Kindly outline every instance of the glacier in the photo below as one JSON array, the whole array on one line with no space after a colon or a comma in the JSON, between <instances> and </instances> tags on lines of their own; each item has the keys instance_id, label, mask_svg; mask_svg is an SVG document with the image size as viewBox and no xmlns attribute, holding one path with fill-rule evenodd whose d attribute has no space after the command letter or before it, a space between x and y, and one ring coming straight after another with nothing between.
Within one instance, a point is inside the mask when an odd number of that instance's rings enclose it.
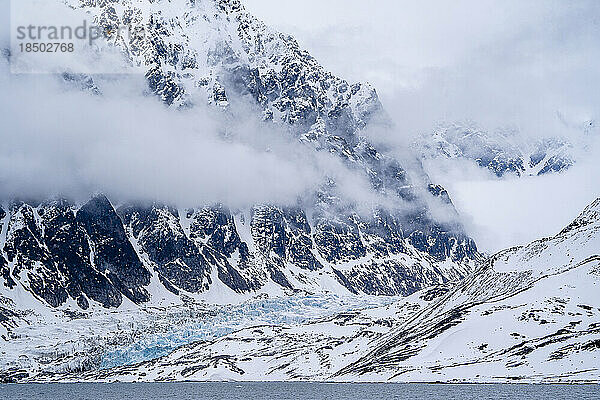
<instances>
[{"instance_id":1,"label":"glacier","mask_svg":"<svg viewBox=\"0 0 600 400\"><path fill-rule=\"evenodd\" d=\"M308 321L332 315L357 309L367 309L396 302L398 297L343 297L335 295L323 295L297 296L289 297L251 300L238 305L211 306L206 313L185 324L179 324L171 327L165 332L144 335L133 343L126 346L119 346L113 350L106 350L101 356L100 370L121 366L135 364L165 356L178 347L198 341L214 340L236 331L256 325L299 325Z\"/></svg>"}]
</instances>

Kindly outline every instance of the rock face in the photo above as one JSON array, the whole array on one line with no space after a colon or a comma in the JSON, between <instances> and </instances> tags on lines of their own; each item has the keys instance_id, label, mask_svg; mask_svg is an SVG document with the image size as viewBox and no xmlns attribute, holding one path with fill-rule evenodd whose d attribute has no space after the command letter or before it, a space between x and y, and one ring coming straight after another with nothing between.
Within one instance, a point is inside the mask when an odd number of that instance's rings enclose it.
<instances>
[{"instance_id":1,"label":"rock face","mask_svg":"<svg viewBox=\"0 0 600 400\"><path fill-rule=\"evenodd\" d=\"M308 215L300 208L283 208L264 205L233 213L222 205L182 210L158 204L124 204L116 210L105 196L99 195L80 206L63 199L46 201L40 204L13 203L2 220L6 225L1 262L4 291L21 286L52 307L58 307L71 298L83 309L88 309L90 300L105 307L119 307L125 297L139 305L152 299L148 290L153 273L165 289L173 293L201 294L210 290L217 280L237 294L258 292L271 283L290 293L300 290L314 293L329 292L382 295L408 295L425 287L459 280L471 271L472 263L468 247L462 251L454 238L444 238L445 232L437 233L452 244L454 248L437 247L431 239L421 246L414 235L405 237L398 220L382 211L375 214L375 218L365 220L353 213L345 219L324 218L317 210Z\"/></svg>"},{"instance_id":2,"label":"rock face","mask_svg":"<svg viewBox=\"0 0 600 400\"><path fill-rule=\"evenodd\" d=\"M34 209L26 204L16 204L11 205L11 215L8 224L5 242L3 249L10 264L7 268L8 272L5 276L5 284L10 288L14 287L14 280L24 279L23 285L52 306L58 306L66 300L67 296L64 279L59 272L57 266L48 250L45 246L39 221L34 214ZM10 267L11 263L14 267Z\"/></svg>"},{"instance_id":3,"label":"rock face","mask_svg":"<svg viewBox=\"0 0 600 400\"><path fill-rule=\"evenodd\" d=\"M199 249L192 240L187 237L179 221L178 211L168 207L155 204L149 207L123 207L119 209L119 213L132 235L155 268L162 282L171 290L177 293L176 287L191 292L200 292L208 289L211 282L210 276L210 267L202 256Z\"/></svg>"},{"instance_id":4,"label":"rock face","mask_svg":"<svg viewBox=\"0 0 600 400\"><path fill-rule=\"evenodd\" d=\"M121 220L107 198L101 195L93 198L79 209L77 213L77 221L85 229L92 247L93 263L99 271L103 271L119 291L135 303L140 303L149 300L149 294L143 287L149 285L151 275L141 262L126 234Z\"/></svg>"},{"instance_id":5,"label":"rock face","mask_svg":"<svg viewBox=\"0 0 600 400\"><path fill-rule=\"evenodd\" d=\"M129 297L133 302L139 303L149 300L149 296L143 287L150 283L150 274L140 261L123 229L122 223L105 197L99 195L79 209L70 202L64 199L47 201L34 207L21 202L12 205L3 249L8 261L3 267L5 286L12 290L17 283L53 307L61 306L70 297L83 309L88 309L90 299L106 307L118 307L122 302L122 295Z\"/></svg>"},{"instance_id":6,"label":"rock face","mask_svg":"<svg viewBox=\"0 0 600 400\"><path fill-rule=\"evenodd\" d=\"M528 140L521 137L518 133L513 131L499 132L487 132L476 127L468 126L453 125L439 129L431 134L425 135L418 139L414 145L424 159L446 158L451 159L466 159L474 162L480 167L487 169L499 178L506 175L527 176L561 172L568 169L574 164L573 145L564 139L556 138L532 139Z\"/></svg>"},{"instance_id":7,"label":"rock face","mask_svg":"<svg viewBox=\"0 0 600 400\"><path fill-rule=\"evenodd\" d=\"M206 207L196 210L186 210L187 218L190 222L189 230L191 239L198 243L204 244L204 254L208 262L217 266L217 276L227 286L238 293L246 293L252 291L259 290L265 277L257 267L254 256L250 251L248 245L242 241L236 227L235 220L231 213L221 205L213 207Z\"/></svg>"},{"instance_id":8,"label":"rock face","mask_svg":"<svg viewBox=\"0 0 600 400\"><path fill-rule=\"evenodd\" d=\"M5 286L10 288L14 287L15 283L13 279L11 278L10 273L10 269L8 268L7 261L1 251L0 253L0 276L3 278ZM6 217L6 213L0 205L0 233L4 232L4 218Z\"/></svg>"},{"instance_id":9,"label":"rock face","mask_svg":"<svg viewBox=\"0 0 600 400\"><path fill-rule=\"evenodd\" d=\"M121 294L111 283L107 277L96 269L90 258L90 247L84 228L77 223L75 213L72 208L72 204L65 200L46 201L35 208L25 203L16 203L11 206L11 214L4 248L10 267L12 264L11 277L54 308L64 303L68 297L76 299L81 308L87 308L88 303L87 298L94 300L106 307L115 307L121 305Z\"/></svg>"}]
</instances>

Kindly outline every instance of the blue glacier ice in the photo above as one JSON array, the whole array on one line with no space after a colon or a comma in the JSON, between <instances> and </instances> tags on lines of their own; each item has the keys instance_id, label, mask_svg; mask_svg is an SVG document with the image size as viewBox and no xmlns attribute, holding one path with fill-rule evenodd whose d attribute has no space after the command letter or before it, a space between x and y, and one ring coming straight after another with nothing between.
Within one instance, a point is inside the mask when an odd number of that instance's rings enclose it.
<instances>
[{"instance_id":1,"label":"blue glacier ice","mask_svg":"<svg viewBox=\"0 0 600 400\"><path fill-rule=\"evenodd\" d=\"M178 347L197 341L214 340L241 329L258 325L293 325L332 315L336 313L385 305L393 303L398 298L390 297L384 297L380 298L368 296L360 297L344 297L333 295L313 295L303 296L297 295L288 297L261 299L256 299L237 305L213 306L196 321L180 324L176 324L165 332L144 334L133 343L122 346L112 346L103 355L100 367L104 369L120 366L133 364L165 356Z\"/></svg>"}]
</instances>

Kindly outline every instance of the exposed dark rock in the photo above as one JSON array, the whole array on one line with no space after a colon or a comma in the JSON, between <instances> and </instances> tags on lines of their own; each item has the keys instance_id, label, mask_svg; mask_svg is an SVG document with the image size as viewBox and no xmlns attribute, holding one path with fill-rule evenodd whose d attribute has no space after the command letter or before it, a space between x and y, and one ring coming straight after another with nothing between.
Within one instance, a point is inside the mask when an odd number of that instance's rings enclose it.
<instances>
[{"instance_id":1,"label":"exposed dark rock","mask_svg":"<svg viewBox=\"0 0 600 400\"><path fill-rule=\"evenodd\" d=\"M237 231L234 219L230 211L219 205L214 207L208 207L198 210L188 210L187 218L191 220L190 227L190 237L202 248L202 253L210 265L216 265L219 279L234 291L243 293L260 288L261 282L260 277L256 276L256 267L254 257L250 252L246 243L242 242Z\"/></svg>"},{"instance_id":2,"label":"exposed dark rock","mask_svg":"<svg viewBox=\"0 0 600 400\"><path fill-rule=\"evenodd\" d=\"M45 301L51 306L56 307L64 303L68 296L66 288L68 282L59 272L55 261L47 248L45 247L41 228L36 221L33 208L25 203L12 204L6 240L4 250L10 263L14 263L12 275L17 281L23 273L29 282L28 286L32 293Z\"/></svg>"},{"instance_id":3,"label":"exposed dark rock","mask_svg":"<svg viewBox=\"0 0 600 400\"><path fill-rule=\"evenodd\" d=\"M354 220L350 218L334 221L323 218L318 219L316 224L314 238L317 249L322 257L327 261L331 263L338 264L359 259L366 255L366 250L360 238L358 226Z\"/></svg>"},{"instance_id":4,"label":"exposed dark rock","mask_svg":"<svg viewBox=\"0 0 600 400\"><path fill-rule=\"evenodd\" d=\"M98 195L81 207L77 213L77 222L82 225L89 236L93 251L93 259L96 269L105 273L110 280L123 294L136 303L144 302L149 300L149 293L143 288L150 283L151 274L143 265L128 238L126 234L121 220L108 200L104 195Z\"/></svg>"},{"instance_id":5,"label":"exposed dark rock","mask_svg":"<svg viewBox=\"0 0 600 400\"><path fill-rule=\"evenodd\" d=\"M303 269L314 271L322 268L321 263L317 260L312 252L314 247L313 244L311 228L308 222L306 214L299 208L287 208L282 210L284 219L286 224L286 258L290 263Z\"/></svg>"},{"instance_id":6,"label":"exposed dark rock","mask_svg":"<svg viewBox=\"0 0 600 400\"><path fill-rule=\"evenodd\" d=\"M77 299L77 303L80 308L84 310L87 310L89 307L89 303L86 297L82 293Z\"/></svg>"},{"instance_id":7,"label":"exposed dark rock","mask_svg":"<svg viewBox=\"0 0 600 400\"><path fill-rule=\"evenodd\" d=\"M7 287L12 288L17 284L10 275L10 270L8 266L8 263L4 257L4 256L0 248L0 275L4 280L4 285ZM4 218L6 217L6 213L0 205L0 232L4 231L3 230L4 224Z\"/></svg>"},{"instance_id":8,"label":"exposed dark rock","mask_svg":"<svg viewBox=\"0 0 600 400\"><path fill-rule=\"evenodd\" d=\"M177 210L157 204L149 206L124 206L118 209L118 213L128 229L130 229L141 248L148 256L154 267L161 277L177 288L196 293L207 290L211 282L210 273L210 266L200 252L194 241L187 237L181 225Z\"/></svg>"},{"instance_id":9,"label":"exposed dark rock","mask_svg":"<svg viewBox=\"0 0 600 400\"><path fill-rule=\"evenodd\" d=\"M85 230L78 223L71 203L63 199L43 203L40 208L42 226L44 231L44 242L57 268L65 278L67 291L72 298L76 299L83 293L89 298L107 307L118 307L122 301L121 293L109 280L106 275L94 268L90 258L90 249Z\"/></svg>"},{"instance_id":10,"label":"exposed dark rock","mask_svg":"<svg viewBox=\"0 0 600 400\"><path fill-rule=\"evenodd\" d=\"M267 206L261 206L253 208L252 213L251 228L252 236L258 252L261 257L265 261L267 269L271 279L283 287L288 288L292 287L281 270L285 266L286 248L286 240L285 223L281 210L275 207Z\"/></svg>"}]
</instances>

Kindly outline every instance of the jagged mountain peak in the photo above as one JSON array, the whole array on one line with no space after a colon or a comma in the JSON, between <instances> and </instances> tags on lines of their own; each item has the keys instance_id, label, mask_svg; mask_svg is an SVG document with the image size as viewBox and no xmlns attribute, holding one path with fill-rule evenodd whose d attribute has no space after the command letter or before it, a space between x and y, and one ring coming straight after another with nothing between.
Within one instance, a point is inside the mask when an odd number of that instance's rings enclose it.
<instances>
[{"instance_id":1,"label":"jagged mountain peak","mask_svg":"<svg viewBox=\"0 0 600 400\"><path fill-rule=\"evenodd\" d=\"M4 257L3 275L25 288L33 296L56 308L74 299L82 310L93 306L120 307L128 299L139 305L168 294L205 298L217 290L232 297L252 293L332 292L381 295L407 295L432 284L446 283L462 278L481 260L474 242L466 234L458 222L437 222L428 207L436 202L455 213L446 191L430 183L422 170L418 181L413 182L403 163L372 145L362 132L383 110L375 90L366 84L351 84L327 71L292 38L270 28L249 13L236 1L68 0L69 5L89 13L108 35L107 40L123 52L131 64L144 71L150 90L176 113L183 106L192 108L199 102L209 103L211 111L235 115L234 102L251 99L267 124L277 124L301 145L338 156L349 170L367 179L373 192L399 207L374 206L371 214L359 212L355 200L344 198L335 181L329 177L295 208L265 203L234 211L225 204L217 207L200 204L188 210L157 202L137 203L126 202L115 208L108 198L98 194L84 204L32 204L8 212L5 243L0 243ZM102 98L104 92L91 75L63 74L64 80L85 82L81 89L95 88L94 93ZM131 29L127 34L116 28L125 24Z\"/></svg>"},{"instance_id":2,"label":"jagged mountain peak","mask_svg":"<svg viewBox=\"0 0 600 400\"><path fill-rule=\"evenodd\" d=\"M246 12L239 1L197 1L177 0L166 3L143 0L122 0L114 2L71 1L74 7L82 7L94 16L97 23L106 31L116 31L115 27L129 24L131 31L144 32L130 37L107 37L124 50L132 62L146 70L152 89L169 104L184 104L196 98L198 92L204 92L204 97L211 103L227 107L229 92L241 92L251 94L263 108L265 117L311 126L321 119L329 120L329 114L349 106L354 123L364 125L369 109L380 107L375 90L366 84L350 84L326 71L309 53L301 49L295 39L271 29L258 19Z\"/></svg>"}]
</instances>

